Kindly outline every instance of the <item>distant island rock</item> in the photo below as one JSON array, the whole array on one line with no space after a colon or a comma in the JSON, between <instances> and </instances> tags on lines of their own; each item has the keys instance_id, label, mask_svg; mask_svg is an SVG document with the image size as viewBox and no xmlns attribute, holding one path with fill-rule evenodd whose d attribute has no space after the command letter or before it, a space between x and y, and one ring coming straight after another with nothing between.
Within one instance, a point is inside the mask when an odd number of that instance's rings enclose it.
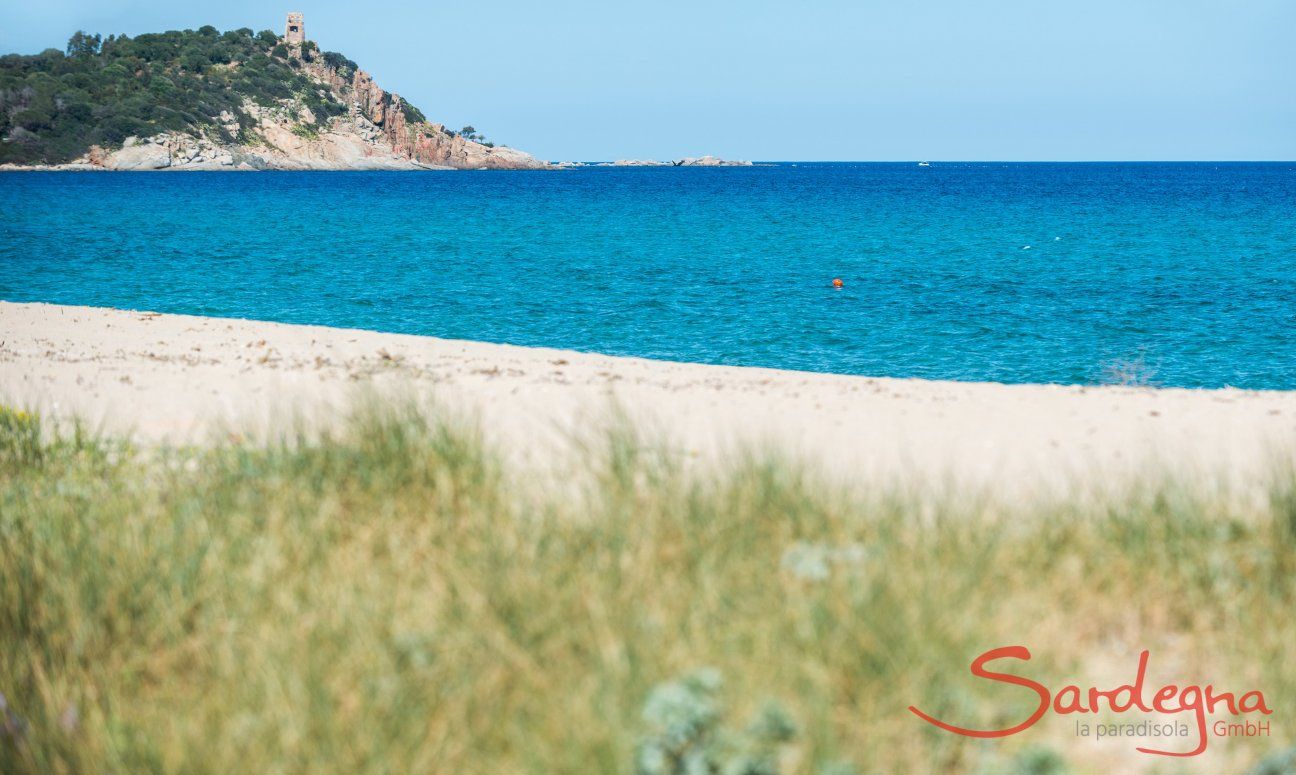
<instances>
[{"instance_id":1,"label":"distant island rock","mask_svg":"<svg viewBox=\"0 0 1296 775\"><path fill-rule=\"evenodd\" d=\"M323 51L306 38L301 14L290 14L282 37L268 31L255 34L248 28L222 33L209 26L200 29L102 39L79 32L69 40L66 53L52 48L34 56L0 56L0 169L171 170L235 169L334 170L375 169L544 169L556 166L520 151L486 142L469 126L459 133L426 119L419 109L375 84L371 76L341 54Z\"/></svg>"},{"instance_id":2,"label":"distant island rock","mask_svg":"<svg viewBox=\"0 0 1296 775\"><path fill-rule=\"evenodd\" d=\"M687 157L673 161L641 160L619 160L602 164L597 166L634 167L648 167L691 166L710 167L733 166L753 166L751 161L739 161L723 160L711 155L699 157Z\"/></svg>"},{"instance_id":3,"label":"distant island rock","mask_svg":"<svg viewBox=\"0 0 1296 775\"><path fill-rule=\"evenodd\" d=\"M723 160L710 155L699 157L688 157L674 161L672 166L693 166L708 167L731 166L752 166L752 162L748 161L739 161Z\"/></svg>"}]
</instances>

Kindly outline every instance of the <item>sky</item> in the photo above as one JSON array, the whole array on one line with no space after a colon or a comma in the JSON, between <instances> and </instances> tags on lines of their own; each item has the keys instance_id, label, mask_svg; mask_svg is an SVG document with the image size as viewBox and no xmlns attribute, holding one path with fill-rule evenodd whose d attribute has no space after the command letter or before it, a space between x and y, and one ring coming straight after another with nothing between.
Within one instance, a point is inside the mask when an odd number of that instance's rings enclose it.
<instances>
[{"instance_id":1,"label":"sky","mask_svg":"<svg viewBox=\"0 0 1296 775\"><path fill-rule=\"evenodd\" d=\"M384 88L401 94L432 119L457 128L469 123L490 138L552 160L667 159L706 154L755 160L1296 160L1296 0L853 0L588 2L495 0L491 3L299 0L284 6L247 0L176 2L172 0L0 0L0 53L31 53L64 45L72 31L134 34L203 26L282 30L287 10L304 11L307 37L356 61Z\"/></svg>"}]
</instances>

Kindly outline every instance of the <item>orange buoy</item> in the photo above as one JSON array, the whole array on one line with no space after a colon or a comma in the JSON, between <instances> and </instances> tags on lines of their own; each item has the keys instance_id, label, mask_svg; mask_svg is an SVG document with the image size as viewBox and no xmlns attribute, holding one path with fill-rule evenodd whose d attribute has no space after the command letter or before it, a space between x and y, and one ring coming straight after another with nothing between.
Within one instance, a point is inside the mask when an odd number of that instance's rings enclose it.
<instances>
[{"instance_id":1,"label":"orange buoy","mask_svg":"<svg viewBox=\"0 0 1296 775\"><path fill-rule=\"evenodd\" d=\"M844 284L840 278L833 278L832 284L834 288L842 288Z\"/></svg>"}]
</instances>

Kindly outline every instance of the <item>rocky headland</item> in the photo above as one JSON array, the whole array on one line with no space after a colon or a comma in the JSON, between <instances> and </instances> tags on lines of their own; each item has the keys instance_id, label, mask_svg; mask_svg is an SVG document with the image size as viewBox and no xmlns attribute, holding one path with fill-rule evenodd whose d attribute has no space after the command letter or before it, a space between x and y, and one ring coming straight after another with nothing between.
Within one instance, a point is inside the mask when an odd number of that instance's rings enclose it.
<instances>
[{"instance_id":1,"label":"rocky headland","mask_svg":"<svg viewBox=\"0 0 1296 775\"><path fill-rule=\"evenodd\" d=\"M305 36L303 16L290 13L282 35L267 30L257 33L247 28L221 32L212 27L129 36L73 34L64 51L52 48L35 55L0 55L0 171L47 170L110 171L201 170L281 170L566 169L593 166L638 167L713 167L752 166L750 161L731 161L708 155L666 161L625 159L600 163L548 162L516 149L488 142L470 126L457 132L430 119L402 97L381 87L370 74L341 53L324 51Z\"/></svg>"},{"instance_id":2,"label":"rocky headland","mask_svg":"<svg viewBox=\"0 0 1296 775\"><path fill-rule=\"evenodd\" d=\"M203 30L103 40L78 33L69 43L67 57L52 49L38 56L4 58L15 74L0 70L0 163L0 169L117 170L172 170L545 169L555 166L519 150L488 143L425 119L421 111L378 85L371 75L340 54L322 52L313 42L242 30L221 34L210 27ZM100 88L98 93L56 85L43 95L41 76L68 72ZM133 115L100 118L126 105L135 106Z\"/></svg>"}]
</instances>

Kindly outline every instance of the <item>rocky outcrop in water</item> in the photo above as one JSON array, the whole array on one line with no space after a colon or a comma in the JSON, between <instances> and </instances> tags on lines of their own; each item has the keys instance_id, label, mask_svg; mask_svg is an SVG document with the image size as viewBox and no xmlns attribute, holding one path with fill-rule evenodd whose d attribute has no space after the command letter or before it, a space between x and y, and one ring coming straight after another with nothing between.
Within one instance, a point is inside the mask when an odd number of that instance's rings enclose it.
<instances>
[{"instance_id":1,"label":"rocky outcrop in water","mask_svg":"<svg viewBox=\"0 0 1296 775\"><path fill-rule=\"evenodd\" d=\"M599 166L634 167L665 167L669 166L682 167L711 167L734 166L753 166L751 161L739 161L723 160L711 155L699 157L687 157L673 161L639 160L630 160L624 159L604 164Z\"/></svg>"},{"instance_id":2,"label":"rocky outcrop in water","mask_svg":"<svg viewBox=\"0 0 1296 775\"><path fill-rule=\"evenodd\" d=\"M672 166L686 166L709 167L732 166L752 166L752 162L748 161L739 161L723 160L710 155L699 157L688 157L674 161Z\"/></svg>"}]
</instances>

